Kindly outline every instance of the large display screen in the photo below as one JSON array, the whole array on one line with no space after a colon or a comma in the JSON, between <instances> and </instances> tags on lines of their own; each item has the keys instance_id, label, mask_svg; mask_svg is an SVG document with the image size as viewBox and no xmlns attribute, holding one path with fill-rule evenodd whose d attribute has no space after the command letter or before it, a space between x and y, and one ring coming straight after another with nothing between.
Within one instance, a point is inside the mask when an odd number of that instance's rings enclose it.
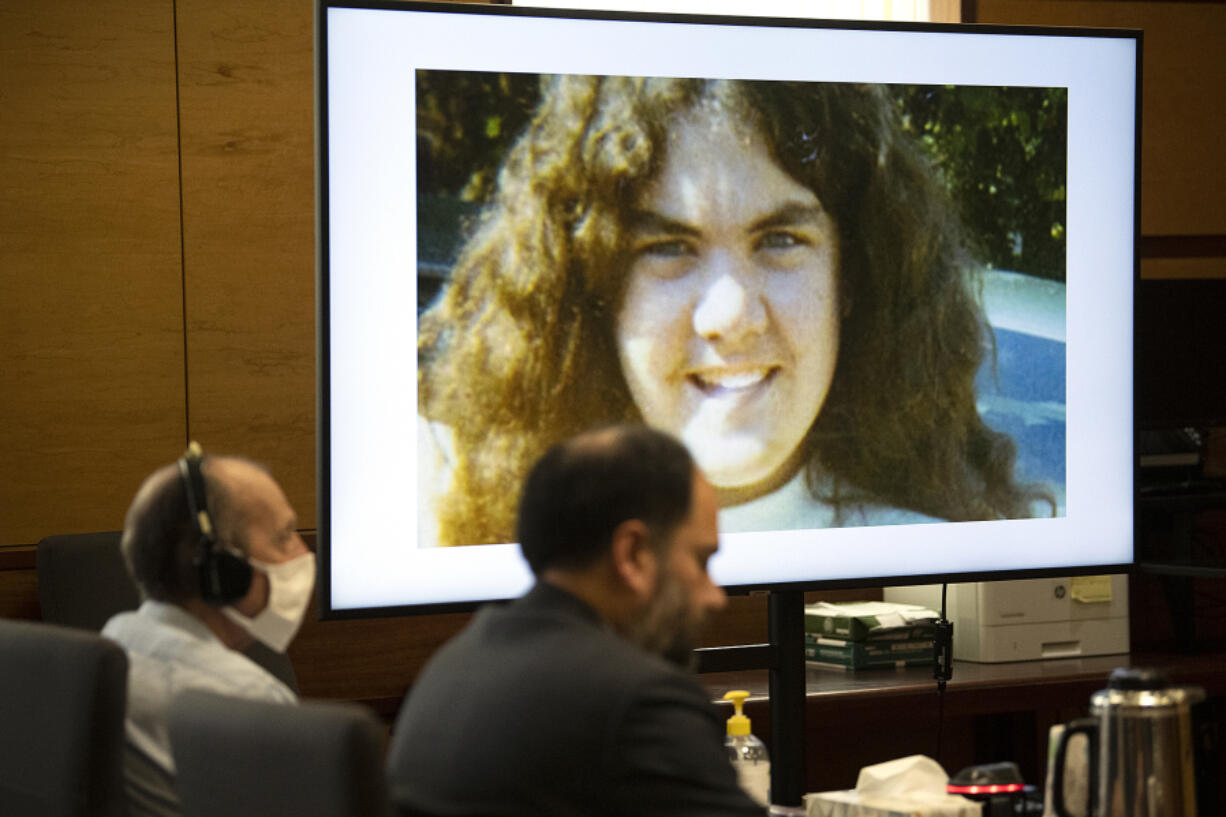
<instances>
[{"instance_id":1,"label":"large display screen","mask_svg":"<svg viewBox=\"0 0 1226 817\"><path fill-rule=\"evenodd\" d=\"M575 13L495 6L320 2L317 17L319 320L319 536L323 614L335 616L450 609L520 595L532 581L514 542L514 512L524 472L548 445L583 429L641 421L671 431L688 446L720 494L721 549L710 565L714 579L731 589L871 585L1111 570L1134 559L1133 298L1136 270L1139 33L1130 32Z\"/></svg>"}]
</instances>

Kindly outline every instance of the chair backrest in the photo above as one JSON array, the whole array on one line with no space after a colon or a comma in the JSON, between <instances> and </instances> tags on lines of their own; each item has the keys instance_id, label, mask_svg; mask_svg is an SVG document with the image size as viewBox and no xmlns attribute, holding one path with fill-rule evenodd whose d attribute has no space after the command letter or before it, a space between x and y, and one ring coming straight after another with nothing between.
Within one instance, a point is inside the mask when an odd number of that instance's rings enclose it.
<instances>
[{"instance_id":1,"label":"chair backrest","mask_svg":"<svg viewBox=\"0 0 1226 817\"><path fill-rule=\"evenodd\" d=\"M386 817L390 813L384 765L387 731L369 711L355 704L304 702L296 706L253 701L194 690L179 694L171 704L170 733L176 769L176 785L185 817L264 817L273 813L301 817Z\"/></svg>"},{"instance_id":2,"label":"chair backrest","mask_svg":"<svg viewBox=\"0 0 1226 817\"><path fill-rule=\"evenodd\" d=\"M48 536L38 543L37 554L38 595L44 621L91 630L99 631L111 616L121 611L135 609L140 603L139 593L126 568L120 549L120 531Z\"/></svg>"},{"instance_id":3,"label":"chair backrest","mask_svg":"<svg viewBox=\"0 0 1226 817\"><path fill-rule=\"evenodd\" d=\"M38 593L43 620L52 623L98 631L116 613L138 608L140 601L139 592L126 567L120 548L121 531L48 536L40 541L37 548ZM279 653L255 641L243 654L264 668L297 693L298 687L296 674L287 655Z\"/></svg>"},{"instance_id":4,"label":"chair backrest","mask_svg":"<svg viewBox=\"0 0 1226 817\"><path fill-rule=\"evenodd\" d=\"M0 814L39 817L122 817L126 812L123 788L123 728L126 700L128 660L120 647L99 635L43 623L0 619Z\"/></svg>"}]
</instances>

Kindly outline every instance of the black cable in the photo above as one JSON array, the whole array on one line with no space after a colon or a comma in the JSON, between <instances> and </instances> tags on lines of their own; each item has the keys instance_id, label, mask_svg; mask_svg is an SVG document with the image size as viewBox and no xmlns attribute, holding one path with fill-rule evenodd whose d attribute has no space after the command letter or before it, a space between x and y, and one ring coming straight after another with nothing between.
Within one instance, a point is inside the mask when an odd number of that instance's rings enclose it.
<instances>
[{"instance_id":1,"label":"black cable","mask_svg":"<svg viewBox=\"0 0 1226 817\"><path fill-rule=\"evenodd\" d=\"M941 602L940 617L935 624L934 647L934 677L938 683L938 691L943 694L947 681L952 678L952 639L953 625L946 617L947 609L946 605L947 585L943 583L941 587Z\"/></svg>"},{"instance_id":2,"label":"black cable","mask_svg":"<svg viewBox=\"0 0 1226 817\"><path fill-rule=\"evenodd\" d=\"M952 677L952 641L953 623L947 620L946 609L947 584L941 583L941 594L940 617L935 624L933 664L934 677L937 681L938 703L938 711L936 759L940 763L944 705L946 684Z\"/></svg>"},{"instance_id":3,"label":"black cable","mask_svg":"<svg viewBox=\"0 0 1226 817\"><path fill-rule=\"evenodd\" d=\"M185 446L192 441L192 428L190 416L191 394L190 388L188 304L188 285L186 265L186 250L184 204L183 160L180 63L178 39L177 2L171 2L175 90L176 145L178 193L181 306L183 346L184 418Z\"/></svg>"},{"instance_id":4,"label":"black cable","mask_svg":"<svg viewBox=\"0 0 1226 817\"><path fill-rule=\"evenodd\" d=\"M938 685L938 715L936 733L936 752L933 758L939 763L941 763L942 751L943 719L943 714L945 698L943 686Z\"/></svg>"}]
</instances>

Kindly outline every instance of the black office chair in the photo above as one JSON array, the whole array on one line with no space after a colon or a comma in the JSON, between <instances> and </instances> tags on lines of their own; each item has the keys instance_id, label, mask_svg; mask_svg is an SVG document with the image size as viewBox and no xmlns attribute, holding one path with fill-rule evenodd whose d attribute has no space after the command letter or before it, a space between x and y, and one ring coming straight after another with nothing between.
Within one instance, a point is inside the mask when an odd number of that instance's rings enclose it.
<instances>
[{"instance_id":1,"label":"black office chair","mask_svg":"<svg viewBox=\"0 0 1226 817\"><path fill-rule=\"evenodd\" d=\"M0 620L0 814L28 817L122 817L127 813L123 789L123 736L128 664L126 655L115 643L96 634L39 622Z\"/></svg>"},{"instance_id":2,"label":"black office chair","mask_svg":"<svg viewBox=\"0 0 1226 817\"><path fill-rule=\"evenodd\" d=\"M44 622L97 631L116 613L136 609L140 602L139 593L126 568L119 545L122 533L115 531L48 536L38 543L37 558L38 595ZM243 652L297 693L297 678L288 656L277 652L257 641Z\"/></svg>"},{"instance_id":3,"label":"black office chair","mask_svg":"<svg viewBox=\"0 0 1226 817\"><path fill-rule=\"evenodd\" d=\"M119 612L136 609L140 602L139 593L128 572L119 549L120 531L49 536L39 541L37 549L38 597L44 621L99 632L110 617Z\"/></svg>"},{"instance_id":4,"label":"black office chair","mask_svg":"<svg viewBox=\"0 0 1226 817\"><path fill-rule=\"evenodd\" d=\"M170 706L170 734L176 769L176 784L184 817L265 817L274 813L301 817L388 817L390 813L384 766L386 730L370 712L359 705L328 702L304 702L298 706L271 704L195 690L178 695Z\"/></svg>"}]
</instances>

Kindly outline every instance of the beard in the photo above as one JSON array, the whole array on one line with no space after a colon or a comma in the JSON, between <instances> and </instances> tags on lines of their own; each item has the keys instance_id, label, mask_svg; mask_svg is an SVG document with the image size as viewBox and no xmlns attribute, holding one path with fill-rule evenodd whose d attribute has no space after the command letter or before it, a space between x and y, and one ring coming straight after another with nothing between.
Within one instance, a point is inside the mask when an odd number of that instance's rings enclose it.
<instances>
[{"instance_id":1,"label":"beard","mask_svg":"<svg viewBox=\"0 0 1226 817\"><path fill-rule=\"evenodd\" d=\"M657 655L682 668L693 671L697 662L694 652L705 623L705 615L693 609L685 588L668 570L659 575L648 606L630 623L625 635L628 639L650 653Z\"/></svg>"}]
</instances>

